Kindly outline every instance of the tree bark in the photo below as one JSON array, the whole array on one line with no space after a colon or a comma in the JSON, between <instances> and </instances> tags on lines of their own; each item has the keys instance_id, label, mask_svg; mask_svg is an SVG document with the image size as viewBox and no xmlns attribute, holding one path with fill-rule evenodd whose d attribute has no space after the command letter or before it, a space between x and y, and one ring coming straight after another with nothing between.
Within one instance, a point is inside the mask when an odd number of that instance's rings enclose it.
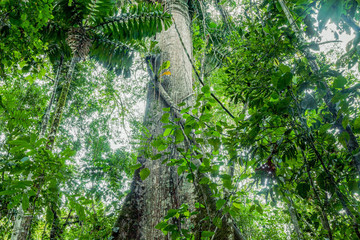
<instances>
[{"instance_id":1,"label":"tree bark","mask_svg":"<svg viewBox=\"0 0 360 240\"><path fill-rule=\"evenodd\" d=\"M49 148L47 149L52 149L59 126L61 122L61 118L63 113L67 97L70 87L72 80L73 73L76 65L80 60L80 58L76 56L74 56L71 61L70 64L63 86L54 114L53 120L49 131L47 147Z\"/></svg>"},{"instance_id":2,"label":"tree bark","mask_svg":"<svg viewBox=\"0 0 360 240\"><path fill-rule=\"evenodd\" d=\"M26 212L23 210L22 204L20 204L20 205L18 208L16 217L13 229L13 234L12 232L11 240L26 240L31 223L32 215L28 213L24 213ZM32 175L31 172L28 176L27 180L31 180Z\"/></svg>"},{"instance_id":3,"label":"tree bark","mask_svg":"<svg viewBox=\"0 0 360 240\"><path fill-rule=\"evenodd\" d=\"M160 230L154 228L163 218L169 209L178 209L182 203L187 203L190 205L194 201L192 196L193 190L193 186L185 179L179 178L175 167L162 164L164 158L154 161L145 158L144 152L139 154L138 162L142 164L142 168L135 172L131 187L131 191L126 198L119 217L113 230L113 239L167 239ZM169 61L171 65L169 69L171 76L165 76L160 79L161 85L171 99L176 104L185 101L187 105L191 105L193 91L192 86L192 66L181 46L180 40L173 24L167 31L160 32L157 37L161 51L161 56L153 59L152 63L154 74L157 74L158 69L162 62ZM163 133L163 124L161 120L163 113L162 109L168 107L166 102L154 86L154 82L151 82L148 89L146 110L144 119L144 123L147 127L151 136L150 141L159 135ZM190 31L190 22L187 1L183 0L177 0L166 2L167 10L171 12L176 23L181 33L181 37L185 44L189 53L192 53L192 37ZM149 177L143 181L139 177L140 170L145 167L151 172ZM166 150L172 152L168 158L177 158L178 154L176 150L177 146L173 145Z\"/></svg>"},{"instance_id":4,"label":"tree bark","mask_svg":"<svg viewBox=\"0 0 360 240\"><path fill-rule=\"evenodd\" d=\"M208 185L198 183L203 175L195 171L193 178L194 182L190 183L184 176L178 176L176 167L162 164L163 158L154 161L146 158L146 154L139 153L138 162L142 164L141 168L135 171L130 193L126 197L122 209L113 229L112 235L114 240L133 239L170 239L159 230L155 229L156 225L161 222L169 209L177 209L183 204L188 204L190 211L194 210L194 202L201 202L206 205L206 209L200 209L198 215L190 220L194 226L195 239L200 239L203 230L216 232L214 239L243 239L239 231L234 234L229 216L225 215L220 211L216 211L215 200ZM153 57L151 61L153 70L149 70L149 74L152 80L149 85L144 123L148 128L150 135L149 142L164 131L161 120L163 113L162 109L168 107L172 108L172 118L180 118L180 124L185 123L179 115L176 104L185 102L186 106L191 106L193 93L192 84L192 38L190 30L190 22L187 0L170 0L164 3L173 16L173 25L167 31L163 31L157 37L161 51L161 57ZM170 68L171 76L165 76L158 80L157 74L159 66L166 61L170 61ZM171 154L165 158L176 159L180 157L176 147L184 147L183 144L168 146L167 150ZM142 182L139 171L144 168L150 169L150 176ZM219 230L211 221L215 215L222 221L222 226ZM189 227L181 225L177 220L178 230ZM210 221L204 221L204 217L209 217ZM238 230L235 225L234 229Z\"/></svg>"},{"instance_id":5,"label":"tree bark","mask_svg":"<svg viewBox=\"0 0 360 240\"><path fill-rule=\"evenodd\" d=\"M77 57L73 57L69 67L63 87L62 91L59 98L55 111L54 115L54 119L51 126L48 138L47 148L52 149L54 143L58 128L60 124L61 118L64 108L72 79L73 72L76 65L79 61L81 59ZM30 230L33 217L34 206L31 204L27 212L22 209L22 203L18 208L18 213L16 217L13 229L11 240L26 240ZM48 115L54 100L54 96L56 89L58 79L59 77L60 71L59 69L55 82L54 91L51 97L49 105L47 109L43 120L41 126L39 137L42 138L45 134L48 123ZM31 181L34 174L30 173L27 178L27 181ZM30 188L27 190L25 191L30 191Z\"/></svg>"},{"instance_id":6,"label":"tree bark","mask_svg":"<svg viewBox=\"0 0 360 240\"><path fill-rule=\"evenodd\" d=\"M17 211L18 212L16 218L14 225L13 232L11 239L12 240L17 240L26 239L29 231L32 219L32 213L31 213L33 209L29 209L28 213L25 212L22 207L21 203ZM56 75L53 89L52 94L41 123L39 138L41 138L45 136L46 131L48 124L50 113L55 97L56 90L58 83L62 66L62 64L63 60L61 59ZM31 173L30 172L27 178L27 181L31 181L32 179L33 174ZM29 187L26 191L26 192L30 190L30 188ZM29 207L32 208L34 207Z\"/></svg>"},{"instance_id":7,"label":"tree bark","mask_svg":"<svg viewBox=\"0 0 360 240\"><path fill-rule=\"evenodd\" d=\"M303 240L304 238L300 227L296 213L296 209L294 208L292 200L289 197L287 198L289 202L288 203L288 208L290 215L292 223L293 223L294 229L296 233L297 237L299 240Z\"/></svg>"},{"instance_id":8,"label":"tree bark","mask_svg":"<svg viewBox=\"0 0 360 240\"><path fill-rule=\"evenodd\" d=\"M47 148L52 149L54 144L57 133L61 122L61 118L65 108L66 101L70 88L73 77L73 75L76 65L81 59L75 54L72 59L67 73L59 99L56 106L54 114L52 123L50 127L48 138ZM50 233L50 239L52 240L61 239L62 229L60 222L60 217L57 213L56 208L56 203L52 202L51 205L51 210L53 213L53 217L52 227Z\"/></svg>"},{"instance_id":9,"label":"tree bark","mask_svg":"<svg viewBox=\"0 0 360 240\"><path fill-rule=\"evenodd\" d=\"M54 82L53 90L51 96L48 106L46 109L46 110L41 123L40 133L40 137L44 137L46 133L47 128L50 117L51 108L52 108L54 102L59 81L62 69L63 62L63 58L61 58L56 75Z\"/></svg>"}]
</instances>

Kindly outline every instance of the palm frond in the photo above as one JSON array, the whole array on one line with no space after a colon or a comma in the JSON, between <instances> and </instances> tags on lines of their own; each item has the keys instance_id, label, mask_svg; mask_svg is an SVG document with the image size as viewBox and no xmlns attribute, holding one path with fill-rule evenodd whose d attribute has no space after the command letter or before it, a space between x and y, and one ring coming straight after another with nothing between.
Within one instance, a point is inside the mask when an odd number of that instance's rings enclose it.
<instances>
[{"instance_id":1,"label":"palm frond","mask_svg":"<svg viewBox=\"0 0 360 240\"><path fill-rule=\"evenodd\" d=\"M136 46L131 44L125 44L121 42L110 40L103 36L101 37L96 37L93 42L90 52L90 57L94 59L105 67L111 70L114 70L116 74L123 74L127 77L130 76L130 68L133 62L133 57Z\"/></svg>"},{"instance_id":2,"label":"palm frond","mask_svg":"<svg viewBox=\"0 0 360 240\"><path fill-rule=\"evenodd\" d=\"M85 25L87 25L87 23L93 23L97 24L101 22L101 20L108 16L113 16L116 12L117 7L119 3L119 1L117 0L88 0L88 3L86 4L87 14L86 18ZM120 1L120 2L124 2L125 1Z\"/></svg>"},{"instance_id":3,"label":"palm frond","mask_svg":"<svg viewBox=\"0 0 360 240\"><path fill-rule=\"evenodd\" d=\"M88 10L87 11L86 5L84 1L77 0L73 0L70 5L69 0L57 0L55 4L54 11L53 9L54 20L64 25L64 26L68 26L70 25L74 26L75 24L80 25L82 21L87 14Z\"/></svg>"},{"instance_id":4,"label":"palm frond","mask_svg":"<svg viewBox=\"0 0 360 240\"><path fill-rule=\"evenodd\" d=\"M47 43L48 45L46 52L49 57L50 61L53 63L57 61L62 57L66 60L70 59L71 57L71 50L67 43L66 42L66 38L67 30L66 30L61 26L55 22L52 22L42 29L43 37L43 41Z\"/></svg>"},{"instance_id":5,"label":"palm frond","mask_svg":"<svg viewBox=\"0 0 360 240\"><path fill-rule=\"evenodd\" d=\"M105 35L112 39L115 39L119 41L127 41L131 39L139 39L152 36L157 32L162 31L163 27L166 29L170 27L171 23L171 18L170 14L164 12L161 5L155 4L157 5L142 3L137 5L133 5L129 8L123 8L120 14L117 16L106 18L100 23L91 28L95 30L100 31Z\"/></svg>"}]
</instances>

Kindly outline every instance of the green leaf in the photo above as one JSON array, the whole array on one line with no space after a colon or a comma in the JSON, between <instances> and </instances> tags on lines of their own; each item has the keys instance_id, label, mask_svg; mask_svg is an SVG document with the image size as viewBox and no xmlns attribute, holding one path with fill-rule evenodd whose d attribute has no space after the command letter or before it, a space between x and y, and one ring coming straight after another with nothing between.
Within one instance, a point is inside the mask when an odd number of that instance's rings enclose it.
<instances>
[{"instance_id":1,"label":"green leaf","mask_svg":"<svg viewBox=\"0 0 360 240\"><path fill-rule=\"evenodd\" d=\"M205 93L210 93L210 87L206 85L205 87L204 85L201 89L202 92Z\"/></svg>"},{"instance_id":2,"label":"green leaf","mask_svg":"<svg viewBox=\"0 0 360 240\"><path fill-rule=\"evenodd\" d=\"M184 102L182 102L176 105L180 106L178 107L182 107L186 105L186 103Z\"/></svg>"},{"instance_id":3,"label":"green leaf","mask_svg":"<svg viewBox=\"0 0 360 240\"><path fill-rule=\"evenodd\" d=\"M172 129L171 128L167 128L167 130L166 128L163 134L164 137L168 136L168 134L169 136L172 131Z\"/></svg>"},{"instance_id":4,"label":"green leaf","mask_svg":"<svg viewBox=\"0 0 360 240\"><path fill-rule=\"evenodd\" d=\"M174 209L170 209L165 217L165 219L168 219L174 217L178 212L178 210Z\"/></svg>"},{"instance_id":5,"label":"green leaf","mask_svg":"<svg viewBox=\"0 0 360 240\"><path fill-rule=\"evenodd\" d=\"M342 133L338 135L339 142L343 145L344 148L347 148L347 143L350 139L350 135L346 132L345 131L343 132Z\"/></svg>"},{"instance_id":6,"label":"green leaf","mask_svg":"<svg viewBox=\"0 0 360 240\"><path fill-rule=\"evenodd\" d=\"M339 77L338 75L337 79L336 77L333 83L333 87L335 88L339 88L340 89L344 88L345 84L347 83L347 79L344 77L340 75Z\"/></svg>"},{"instance_id":7,"label":"green leaf","mask_svg":"<svg viewBox=\"0 0 360 240\"><path fill-rule=\"evenodd\" d=\"M150 175L150 170L147 168L145 168L140 171L140 176L141 180L145 181L144 180Z\"/></svg>"},{"instance_id":8,"label":"green leaf","mask_svg":"<svg viewBox=\"0 0 360 240\"><path fill-rule=\"evenodd\" d=\"M278 66L280 67L279 68L282 73L286 73L291 71L291 68L290 67L283 64L282 64Z\"/></svg>"},{"instance_id":9,"label":"green leaf","mask_svg":"<svg viewBox=\"0 0 360 240\"><path fill-rule=\"evenodd\" d=\"M177 170L178 175L180 176L187 168L186 166L179 166Z\"/></svg>"},{"instance_id":10,"label":"green leaf","mask_svg":"<svg viewBox=\"0 0 360 240\"><path fill-rule=\"evenodd\" d=\"M256 211L261 214L263 214L263 210L261 206L259 205L256 206Z\"/></svg>"},{"instance_id":11,"label":"green leaf","mask_svg":"<svg viewBox=\"0 0 360 240\"><path fill-rule=\"evenodd\" d=\"M180 143L184 141L184 136L181 130L182 129L176 129L175 132L175 142L176 144Z\"/></svg>"},{"instance_id":12,"label":"green leaf","mask_svg":"<svg viewBox=\"0 0 360 240\"><path fill-rule=\"evenodd\" d=\"M75 208L77 215L78 215L80 220L83 221L85 220L85 208L81 205L77 203L75 204Z\"/></svg>"},{"instance_id":13,"label":"green leaf","mask_svg":"<svg viewBox=\"0 0 360 240\"><path fill-rule=\"evenodd\" d=\"M354 193L359 193L359 183L355 181L349 181L347 184L350 191Z\"/></svg>"},{"instance_id":14,"label":"green leaf","mask_svg":"<svg viewBox=\"0 0 360 240\"><path fill-rule=\"evenodd\" d=\"M273 100L277 100L279 98L279 94L275 92L273 93L272 93L271 97ZM245 114L244 113L244 115L245 115Z\"/></svg>"},{"instance_id":15,"label":"green leaf","mask_svg":"<svg viewBox=\"0 0 360 240\"><path fill-rule=\"evenodd\" d=\"M310 190L310 188L309 184L305 183L299 183L296 188L297 191L300 196L305 199L306 197L307 199L307 195Z\"/></svg>"},{"instance_id":16,"label":"green leaf","mask_svg":"<svg viewBox=\"0 0 360 240\"><path fill-rule=\"evenodd\" d=\"M166 227L167 226L169 225L165 222L161 222L159 223L155 226L155 230L156 229L160 230Z\"/></svg>"},{"instance_id":17,"label":"green leaf","mask_svg":"<svg viewBox=\"0 0 360 240\"><path fill-rule=\"evenodd\" d=\"M342 125L344 128L345 130L349 122L349 116L344 116L343 120L342 121Z\"/></svg>"},{"instance_id":18,"label":"green leaf","mask_svg":"<svg viewBox=\"0 0 360 240\"><path fill-rule=\"evenodd\" d=\"M12 185L11 183L11 188L26 188L34 184L33 183L32 181L14 181Z\"/></svg>"},{"instance_id":19,"label":"green leaf","mask_svg":"<svg viewBox=\"0 0 360 240\"><path fill-rule=\"evenodd\" d=\"M223 179L223 186L228 189L230 190L233 189L234 186L232 185L232 181L227 179Z\"/></svg>"},{"instance_id":20,"label":"green leaf","mask_svg":"<svg viewBox=\"0 0 360 240\"><path fill-rule=\"evenodd\" d=\"M22 203L22 207L24 211L28 211L27 210L29 207L29 196L25 193L24 195L23 193Z\"/></svg>"},{"instance_id":21,"label":"green leaf","mask_svg":"<svg viewBox=\"0 0 360 240\"><path fill-rule=\"evenodd\" d=\"M335 191L335 187L330 182L329 178L325 172L321 172L317 178L317 181L320 188L326 191L328 191L332 193Z\"/></svg>"},{"instance_id":22,"label":"green leaf","mask_svg":"<svg viewBox=\"0 0 360 240\"><path fill-rule=\"evenodd\" d=\"M161 144L157 146L157 150L160 152L161 152L167 149L168 147L169 146L165 144Z\"/></svg>"},{"instance_id":23,"label":"green leaf","mask_svg":"<svg viewBox=\"0 0 360 240\"><path fill-rule=\"evenodd\" d=\"M170 61L167 61L163 62L158 71L158 75L160 75L160 73L164 70L169 68L170 66Z\"/></svg>"},{"instance_id":24,"label":"green leaf","mask_svg":"<svg viewBox=\"0 0 360 240\"><path fill-rule=\"evenodd\" d=\"M216 210L220 210L224 205L226 202L226 200L224 199L219 199L218 201L217 199L216 206Z\"/></svg>"},{"instance_id":25,"label":"green leaf","mask_svg":"<svg viewBox=\"0 0 360 240\"><path fill-rule=\"evenodd\" d=\"M140 163L130 166L130 169L133 170L139 169L142 165L143 164Z\"/></svg>"},{"instance_id":26,"label":"green leaf","mask_svg":"<svg viewBox=\"0 0 360 240\"><path fill-rule=\"evenodd\" d=\"M354 124L354 128L356 129L360 129L360 117L359 117L355 119Z\"/></svg>"},{"instance_id":27,"label":"green leaf","mask_svg":"<svg viewBox=\"0 0 360 240\"><path fill-rule=\"evenodd\" d=\"M211 180L207 177L203 177L199 182L199 184L208 184L210 181Z\"/></svg>"},{"instance_id":28,"label":"green leaf","mask_svg":"<svg viewBox=\"0 0 360 240\"><path fill-rule=\"evenodd\" d=\"M323 134L332 127L332 124L328 123L323 125L322 125L319 130L321 134Z\"/></svg>"},{"instance_id":29,"label":"green leaf","mask_svg":"<svg viewBox=\"0 0 360 240\"><path fill-rule=\"evenodd\" d=\"M1 190L0 195L12 195L12 194L20 192L19 190L4 190L6 191L2 191Z\"/></svg>"},{"instance_id":30,"label":"green leaf","mask_svg":"<svg viewBox=\"0 0 360 240\"><path fill-rule=\"evenodd\" d=\"M28 194L29 197L37 195L36 194L36 192L34 190L30 189L27 194Z\"/></svg>"},{"instance_id":31,"label":"green leaf","mask_svg":"<svg viewBox=\"0 0 360 240\"><path fill-rule=\"evenodd\" d=\"M278 80L277 85L278 90L282 90L286 88L286 87L290 85L293 77L293 74L289 72L287 72L281 76Z\"/></svg>"},{"instance_id":32,"label":"green leaf","mask_svg":"<svg viewBox=\"0 0 360 240\"><path fill-rule=\"evenodd\" d=\"M249 210L251 212L253 212L255 210L256 206L254 205L252 205Z\"/></svg>"},{"instance_id":33,"label":"green leaf","mask_svg":"<svg viewBox=\"0 0 360 240\"><path fill-rule=\"evenodd\" d=\"M233 206L238 209L241 209L242 205L240 203L234 202L233 201Z\"/></svg>"},{"instance_id":34,"label":"green leaf","mask_svg":"<svg viewBox=\"0 0 360 240\"><path fill-rule=\"evenodd\" d=\"M201 235L201 237L211 237L216 233L209 231L203 231Z\"/></svg>"},{"instance_id":35,"label":"green leaf","mask_svg":"<svg viewBox=\"0 0 360 240\"><path fill-rule=\"evenodd\" d=\"M161 122L164 123L168 123L169 121L170 113L164 113L161 119Z\"/></svg>"},{"instance_id":36,"label":"green leaf","mask_svg":"<svg viewBox=\"0 0 360 240\"><path fill-rule=\"evenodd\" d=\"M151 157L152 160L156 160L160 159L163 155L164 154L159 153Z\"/></svg>"},{"instance_id":37,"label":"green leaf","mask_svg":"<svg viewBox=\"0 0 360 240\"><path fill-rule=\"evenodd\" d=\"M52 212L50 207L47 207L46 210L46 221L48 222L52 222L52 221L54 217L54 216L53 212Z\"/></svg>"}]
</instances>

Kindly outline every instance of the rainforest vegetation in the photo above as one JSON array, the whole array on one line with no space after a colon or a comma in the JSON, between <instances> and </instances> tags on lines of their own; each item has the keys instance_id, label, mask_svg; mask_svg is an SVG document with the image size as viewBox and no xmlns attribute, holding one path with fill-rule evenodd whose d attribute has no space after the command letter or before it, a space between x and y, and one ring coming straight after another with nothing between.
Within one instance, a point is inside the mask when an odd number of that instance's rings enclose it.
<instances>
[{"instance_id":1,"label":"rainforest vegetation","mask_svg":"<svg viewBox=\"0 0 360 240\"><path fill-rule=\"evenodd\" d=\"M142 239L206 239L210 240L291 239L360 239L360 80L360 0L12 0L0 0L0 239L19 240Z\"/></svg>"}]
</instances>

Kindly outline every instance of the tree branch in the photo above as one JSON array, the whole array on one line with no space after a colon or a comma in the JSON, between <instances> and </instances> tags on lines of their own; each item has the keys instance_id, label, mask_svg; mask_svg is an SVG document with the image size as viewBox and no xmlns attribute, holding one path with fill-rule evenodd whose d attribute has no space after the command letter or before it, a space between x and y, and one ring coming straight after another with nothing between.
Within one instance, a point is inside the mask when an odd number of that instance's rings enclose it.
<instances>
[{"instance_id":1,"label":"tree branch","mask_svg":"<svg viewBox=\"0 0 360 240\"><path fill-rule=\"evenodd\" d=\"M360 177L360 156L353 155L353 151L360 147L356 137L353 132L350 126L343 127L341 123L338 126L340 132L346 131L349 134L350 138L347 144L347 149L349 154L352 155L355 164L354 164L358 174ZM338 121L343 118L338 112L335 105L332 101L333 95L326 81L320 81L324 85L326 89L326 93L323 99L334 119ZM278 0L293 30L301 43L305 43L306 42L295 22L289 10L283 0ZM316 57L310 52L308 48L304 49L305 56L308 60L310 66L313 72L319 73L320 69L316 61ZM347 19L349 18L344 18Z\"/></svg>"},{"instance_id":2,"label":"tree branch","mask_svg":"<svg viewBox=\"0 0 360 240\"><path fill-rule=\"evenodd\" d=\"M354 20L347 16L343 14L341 16L345 23L346 23L356 32L360 32L360 27Z\"/></svg>"}]
</instances>

